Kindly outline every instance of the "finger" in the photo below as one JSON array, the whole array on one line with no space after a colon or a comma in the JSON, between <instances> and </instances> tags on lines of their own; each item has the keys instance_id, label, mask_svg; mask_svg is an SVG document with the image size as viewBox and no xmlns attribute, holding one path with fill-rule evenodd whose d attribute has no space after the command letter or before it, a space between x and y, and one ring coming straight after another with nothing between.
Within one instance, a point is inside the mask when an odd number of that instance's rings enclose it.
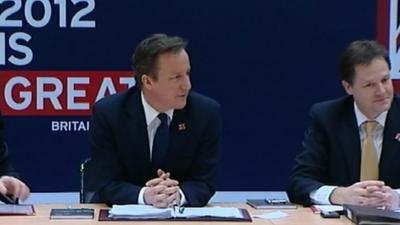
<instances>
[{"instance_id":1,"label":"finger","mask_svg":"<svg viewBox=\"0 0 400 225\"><path fill-rule=\"evenodd\" d=\"M163 193L165 186L156 186L154 187L149 187L145 189L144 198L146 204L154 205L158 202L162 202L162 199L166 198L166 194Z\"/></svg>"},{"instance_id":2,"label":"finger","mask_svg":"<svg viewBox=\"0 0 400 225\"><path fill-rule=\"evenodd\" d=\"M159 176L159 177L163 175L165 173L162 169L158 169L157 172L157 176Z\"/></svg>"},{"instance_id":3,"label":"finger","mask_svg":"<svg viewBox=\"0 0 400 225\"><path fill-rule=\"evenodd\" d=\"M27 199L28 198L30 194L30 190L27 185L26 185L23 183L22 182L23 185L21 189L21 193L20 194L19 199L23 201Z\"/></svg>"},{"instance_id":4,"label":"finger","mask_svg":"<svg viewBox=\"0 0 400 225\"><path fill-rule=\"evenodd\" d=\"M170 173L169 172L165 173L158 177L163 179L166 180L164 179L169 179L170 177Z\"/></svg>"},{"instance_id":5,"label":"finger","mask_svg":"<svg viewBox=\"0 0 400 225\"><path fill-rule=\"evenodd\" d=\"M383 189L383 192L381 192L382 197L380 198L387 204L385 205L392 209L393 208L398 208L399 202L399 197L398 193L389 187Z\"/></svg>"},{"instance_id":6,"label":"finger","mask_svg":"<svg viewBox=\"0 0 400 225\"><path fill-rule=\"evenodd\" d=\"M150 187L149 189L151 189L148 191L154 195L162 193L166 188L166 187L161 185L157 185L157 186Z\"/></svg>"},{"instance_id":7,"label":"finger","mask_svg":"<svg viewBox=\"0 0 400 225\"><path fill-rule=\"evenodd\" d=\"M6 195L7 191L7 189L1 181L0 182L0 192L2 195Z\"/></svg>"},{"instance_id":8,"label":"finger","mask_svg":"<svg viewBox=\"0 0 400 225\"><path fill-rule=\"evenodd\" d=\"M144 184L148 187L150 187L158 185L163 181L165 180L161 178L155 178L153 179L152 179L145 183L147 184Z\"/></svg>"},{"instance_id":9,"label":"finger","mask_svg":"<svg viewBox=\"0 0 400 225\"><path fill-rule=\"evenodd\" d=\"M370 192L367 194L369 195L365 195L365 197L371 198L382 199L386 198L387 194L386 193L379 190L378 191Z\"/></svg>"},{"instance_id":10,"label":"finger","mask_svg":"<svg viewBox=\"0 0 400 225\"><path fill-rule=\"evenodd\" d=\"M359 205L364 205L368 202L368 198L363 196L358 196L356 199L356 204Z\"/></svg>"},{"instance_id":11,"label":"finger","mask_svg":"<svg viewBox=\"0 0 400 225\"><path fill-rule=\"evenodd\" d=\"M386 184L382 181L374 180L368 180L366 181L362 181L357 183L358 185L359 186L365 188L369 186L374 186L381 187L385 185Z\"/></svg>"},{"instance_id":12,"label":"finger","mask_svg":"<svg viewBox=\"0 0 400 225\"><path fill-rule=\"evenodd\" d=\"M369 194L370 197L376 197L376 198L389 200L392 199L393 196L394 198L393 193L395 193L397 196L397 192L394 192L392 188L391 188L388 186L384 186L380 188L374 188L370 187Z\"/></svg>"},{"instance_id":13,"label":"finger","mask_svg":"<svg viewBox=\"0 0 400 225\"><path fill-rule=\"evenodd\" d=\"M169 196L163 193L159 193L161 194L157 194L153 196L154 198L153 197L155 204L161 204L165 203L166 200Z\"/></svg>"},{"instance_id":14,"label":"finger","mask_svg":"<svg viewBox=\"0 0 400 225\"><path fill-rule=\"evenodd\" d=\"M179 189L179 187L177 186L173 187L166 188L163 192L163 193L169 196L173 194L178 193Z\"/></svg>"},{"instance_id":15,"label":"finger","mask_svg":"<svg viewBox=\"0 0 400 225\"><path fill-rule=\"evenodd\" d=\"M154 203L156 199L155 195L156 196L160 194L165 190L161 188L163 187L161 186L156 186L158 187L148 188L146 189L144 194L146 198L147 202L152 203Z\"/></svg>"},{"instance_id":16,"label":"finger","mask_svg":"<svg viewBox=\"0 0 400 225\"><path fill-rule=\"evenodd\" d=\"M157 203L158 202L163 202L168 196L164 193L158 193L160 194L156 194L154 197Z\"/></svg>"},{"instance_id":17,"label":"finger","mask_svg":"<svg viewBox=\"0 0 400 225\"><path fill-rule=\"evenodd\" d=\"M380 190L383 192L389 193L393 192L393 189L391 187L387 186L383 186Z\"/></svg>"},{"instance_id":18,"label":"finger","mask_svg":"<svg viewBox=\"0 0 400 225\"><path fill-rule=\"evenodd\" d=\"M158 177L164 179L166 179L170 177L170 173L169 172L165 172L161 169L158 169L157 172Z\"/></svg>"},{"instance_id":19,"label":"finger","mask_svg":"<svg viewBox=\"0 0 400 225\"><path fill-rule=\"evenodd\" d=\"M173 205L178 204L178 199L179 193L176 193L171 195L165 199L166 203L168 203L168 205Z\"/></svg>"},{"instance_id":20,"label":"finger","mask_svg":"<svg viewBox=\"0 0 400 225\"><path fill-rule=\"evenodd\" d=\"M368 186L364 189L369 193L376 192L378 191L381 192L383 188L383 185L382 187L376 186Z\"/></svg>"},{"instance_id":21,"label":"finger","mask_svg":"<svg viewBox=\"0 0 400 225\"><path fill-rule=\"evenodd\" d=\"M21 195L23 190L23 186L25 186L24 183L19 180L15 178L11 179L11 182L10 182L13 187L13 192L11 193L13 197L14 200L18 198L20 198Z\"/></svg>"},{"instance_id":22,"label":"finger","mask_svg":"<svg viewBox=\"0 0 400 225\"><path fill-rule=\"evenodd\" d=\"M364 206L371 206L376 207L381 206L385 204L385 202L382 198L370 197L368 198L366 198L363 203Z\"/></svg>"},{"instance_id":23,"label":"finger","mask_svg":"<svg viewBox=\"0 0 400 225\"><path fill-rule=\"evenodd\" d=\"M171 179L166 179L168 180L165 180L161 182L160 181L160 185L163 185L168 187L177 186L179 185L179 182L175 180Z\"/></svg>"},{"instance_id":24,"label":"finger","mask_svg":"<svg viewBox=\"0 0 400 225\"><path fill-rule=\"evenodd\" d=\"M18 180L18 179L11 177L7 180L7 190L8 190L7 194L10 194L14 200L19 197L21 190L21 181Z\"/></svg>"},{"instance_id":25,"label":"finger","mask_svg":"<svg viewBox=\"0 0 400 225\"><path fill-rule=\"evenodd\" d=\"M368 196L369 193L368 192L365 188L359 186L357 187L352 189L350 196L355 196L353 197L362 196Z\"/></svg>"}]
</instances>

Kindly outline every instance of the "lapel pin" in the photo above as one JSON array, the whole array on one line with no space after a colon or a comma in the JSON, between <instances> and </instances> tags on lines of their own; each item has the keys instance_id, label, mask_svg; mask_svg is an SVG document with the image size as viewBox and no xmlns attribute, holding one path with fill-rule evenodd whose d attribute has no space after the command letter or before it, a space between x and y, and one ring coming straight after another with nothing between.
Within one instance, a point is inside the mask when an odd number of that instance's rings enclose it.
<instances>
[{"instance_id":1,"label":"lapel pin","mask_svg":"<svg viewBox=\"0 0 400 225\"><path fill-rule=\"evenodd\" d=\"M178 130L181 131L186 129L186 124L185 123L181 123L179 124L178 125Z\"/></svg>"},{"instance_id":2,"label":"lapel pin","mask_svg":"<svg viewBox=\"0 0 400 225\"><path fill-rule=\"evenodd\" d=\"M400 142L400 133L397 133L395 137L396 140Z\"/></svg>"}]
</instances>

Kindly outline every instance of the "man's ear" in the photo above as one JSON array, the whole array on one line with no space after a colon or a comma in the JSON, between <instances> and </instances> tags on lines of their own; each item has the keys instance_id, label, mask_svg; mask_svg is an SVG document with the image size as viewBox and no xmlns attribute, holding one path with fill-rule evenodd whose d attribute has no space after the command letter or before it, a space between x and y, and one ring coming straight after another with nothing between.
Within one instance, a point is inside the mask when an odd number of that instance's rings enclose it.
<instances>
[{"instance_id":1,"label":"man's ear","mask_svg":"<svg viewBox=\"0 0 400 225\"><path fill-rule=\"evenodd\" d=\"M344 80L341 81L343 87L347 93L347 94L352 95L352 84Z\"/></svg>"},{"instance_id":2,"label":"man's ear","mask_svg":"<svg viewBox=\"0 0 400 225\"><path fill-rule=\"evenodd\" d=\"M148 75L144 74L141 76L142 87L143 86L147 87L145 88L150 88L152 84L152 80L151 79Z\"/></svg>"}]
</instances>

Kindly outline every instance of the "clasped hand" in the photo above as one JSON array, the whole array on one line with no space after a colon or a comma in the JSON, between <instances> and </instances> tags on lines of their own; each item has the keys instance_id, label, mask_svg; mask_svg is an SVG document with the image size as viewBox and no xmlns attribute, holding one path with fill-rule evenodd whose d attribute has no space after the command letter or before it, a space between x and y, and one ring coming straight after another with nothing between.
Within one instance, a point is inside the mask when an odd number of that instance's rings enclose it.
<instances>
[{"instance_id":1,"label":"clasped hand","mask_svg":"<svg viewBox=\"0 0 400 225\"><path fill-rule=\"evenodd\" d=\"M21 181L18 179L14 177L8 176L1 176L0 179L0 193L3 195L8 196L12 196L10 197L14 199L12 200L19 199L24 200L29 196L30 192L29 188Z\"/></svg>"},{"instance_id":2,"label":"clasped hand","mask_svg":"<svg viewBox=\"0 0 400 225\"><path fill-rule=\"evenodd\" d=\"M180 199L179 188L179 182L176 180L170 178L170 173L162 170L158 168L157 173L158 177L150 180L146 184L146 188L144 192L144 200L146 204L161 208L165 208L179 203Z\"/></svg>"},{"instance_id":3,"label":"clasped hand","mask_svg":"<svg viewBox=\"0 0 400 225\"><path fill-rule=\"evenodd\" d=\"M388 209L395 209L399 208L399 194L390 187L385 185L383 181L370 180L368 181L364 181L358 182L350 186L346 187L339 187L335 189L331 195L330 199L332 203L337 204L348 204L357 205L378 207L382 207Z\"/></svg>"}]
</instances>

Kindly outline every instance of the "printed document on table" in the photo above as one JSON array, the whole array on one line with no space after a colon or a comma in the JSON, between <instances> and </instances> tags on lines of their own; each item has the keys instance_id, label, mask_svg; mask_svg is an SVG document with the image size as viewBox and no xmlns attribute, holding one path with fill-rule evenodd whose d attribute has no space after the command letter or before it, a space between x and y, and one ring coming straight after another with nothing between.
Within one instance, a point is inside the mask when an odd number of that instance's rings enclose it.
<instances>
[{"instance_id":1,"label":"printed document on table","mask_svg":"<svg viewBox=\"0 0 400 225\"><path fill-rule=\"evenodd\" d=\"M144 205L113 205L112 209L109 211L110 217L129 216L135 217L139 216L154 217L160 216L161 218L165 218L169 216L173 217L182 218L208 217L239 218L244 217L238 208L212 207L185 207L182 213L178 212L174 212L173 208L157 208L152 206Z\"/></svg>"}]
</instances>

